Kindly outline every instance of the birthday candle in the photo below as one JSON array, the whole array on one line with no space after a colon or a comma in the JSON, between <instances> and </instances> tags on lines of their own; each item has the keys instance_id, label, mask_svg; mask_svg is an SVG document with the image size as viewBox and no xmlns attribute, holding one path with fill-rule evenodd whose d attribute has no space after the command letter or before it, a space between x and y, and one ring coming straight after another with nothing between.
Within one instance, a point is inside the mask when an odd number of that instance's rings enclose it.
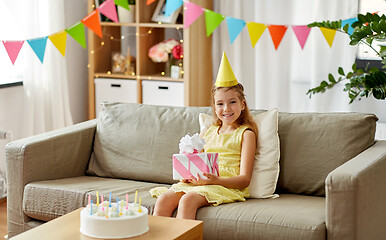
<instances>
[{"instance_id":1,"label":"birthday candle","mask_svg":"<svg viewBox=\"0 0 386 240\"><path fill-rule=\"evenodd\" d=\"M107 207L106 210L106 218L108 218L108 213L109 207Z\"/></svg>"},{"instance_id":2,"label":"birthday candle","mask_svg":"<svg viewBox=\"0 0 386 240\"><path fill-rule=\"evenodd\" d=\"M126 211L128 208L128 194L126 194Z\"/></svg>"},{"instance_id":3,"label":"birthday candle","mask_svg":"<svg viewBox=\"0 0 386 240\"><path fill-rule=\"evenodd\" d=\"M101 202L103 206L104 199L103 194L101 194Z\"/></svg>"},{"instance_id":4,"label":"birthday candle","mask_svg":"<svg viewBox=\"0 0 386 240\"><path fill-rule=\"evenodd\" d=\"M93 212L92 209L93 200L91 200L90 210L90 214L91 216Z\"/></svg>"},{"instance_id":5,"label":"birthday candle","mask_svg":"<svg viewBox=\"0 0 386 240\"><path fill-rule=\"evenodd\" d=\"M135 196L135 203L137 203L137 191L136 189Z\"/></svg>"},{"instance_id":6,"label":"birthday candle","mask_svg":"<svg viewBox=\"0 0 386 240\"><path fill-rule=\"evenodd\" d=\"M97 205L98 207L99 205L99 200L98 191L96 191Z\"/></svg>"},{"instance_id":7,"label":"birthday candle","mask_svg":"<svg viewBox=\"0 0 386 240\"><path fill-rule=\"evenodd\" d=\"M111 199L112 193L110 191L109 200L109 207L111 207Z\"/></svg>"},{"instance_id":8,"label":"birthday candle","mask_svg":"<svg viewBox=\"0 0 386 240\"><path fill-rule=\"evenodd\" d=\"M88 198L88 205L90 205L91 201L91 195L89 193Z\"/></svg>"},{"instance_id":9,"label":"birthday candle","mask_svg":"<svg viewBox=\"0 0 386 240\"><path fill-rule=\"evenodd\" d=\"M138 212L141 212L141 197L139 197L139 205Z\"/></svg>"},{"instance_id":10,"label":"birthday candle","mask_svg":"<svg viewBox=\"0 0 386 240\"><path fill-rule=\"evenodd\" d=\"M116 202L117 200L117 211L116 211L118 215L119 213L119 199L118 196Z\"/></svg>"}]
</instances>

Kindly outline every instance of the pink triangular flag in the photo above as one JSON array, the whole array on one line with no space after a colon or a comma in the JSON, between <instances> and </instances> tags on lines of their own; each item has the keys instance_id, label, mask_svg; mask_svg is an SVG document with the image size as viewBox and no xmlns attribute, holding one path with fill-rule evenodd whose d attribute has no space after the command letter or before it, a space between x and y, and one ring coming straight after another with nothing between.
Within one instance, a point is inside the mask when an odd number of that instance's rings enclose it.
<instances>
[{"instance_id":1,"label":"pink triangular flag","mask_svg":"<svg viewBox=\"0 0 386 240\"><path fill-rule=\"evenodd\" d=\"M184 27L187 28L199 17L203 14L204 11L201 6L199 6L190 2L185 2L184 13L185 17L184 22Z\"/></svg>"},{"instance_id":2,"label":"pink triangular flag","mask_svg":"<svg viewBox=\"0 0 386 240\"><path fill-rule=\"evenodd\" d=\"M116 10L114 0L108 0L104 2L98 7L99 12L101 13L110 19L115 22L119 22L118 19Z\"/></svg>"},{"instance_id":3,"label":"pink triangular flag","mask_svg":"<svg viewBox=\"0 0 386 240\"><path fill-rule=\"evenodd\" d=\"M308 37L309 33L311 29L306 25L299 25L297 26L292 26L292 28L300 44L302 49L303 49L306 41Z\"/></svg>"},{"instance_id":4,"label":"pink triangular flag","mask_svg":"<svg viewBox=\"0 0 386 240\"><path fill-rule=\"evenodd\" d=\"M17 58L21 48L24 42L25 41L2 41L8 54L10 59L12 63L13 64L14 64Z\"/></svg>"}]
</instances>

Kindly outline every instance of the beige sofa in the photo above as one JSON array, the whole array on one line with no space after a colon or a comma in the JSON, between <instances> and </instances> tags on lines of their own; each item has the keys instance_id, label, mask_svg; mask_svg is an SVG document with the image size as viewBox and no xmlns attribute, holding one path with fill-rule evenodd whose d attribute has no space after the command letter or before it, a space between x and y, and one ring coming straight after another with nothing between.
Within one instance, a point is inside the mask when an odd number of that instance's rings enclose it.
<instances>
[{"instance_id":1,"label":"beige sofa","mask_svg":"<svg viewBox=\"0 0 386 240\"><path fill-rule=\"evenodd\" d=\"M373 142L377 117L371 114L349 113L279 113L280 161L280 174L276 192L281 196L275 199L248 199L247 201L200 208L196 218L204 221L204 239L211 239L359 239L385 239L386 232L386 141ZM181 137L188 133L199 132L199 112L211 113L208 107L168 107L133 104L112 103L104 105L99 120L92 120L62 129L15 141L7 145L6 154L8 177L8 233L10 237L86 205L88 194L98 192L107 195L111 190L113 197L122 197L128 192L131 202L136 189L143 203L152 213L155 200L147 191L156 186L168 186L173 183L171 154L178 152L178 144ZM261 111L252 111L255 115Z\"/></svg>"}]
</instances>

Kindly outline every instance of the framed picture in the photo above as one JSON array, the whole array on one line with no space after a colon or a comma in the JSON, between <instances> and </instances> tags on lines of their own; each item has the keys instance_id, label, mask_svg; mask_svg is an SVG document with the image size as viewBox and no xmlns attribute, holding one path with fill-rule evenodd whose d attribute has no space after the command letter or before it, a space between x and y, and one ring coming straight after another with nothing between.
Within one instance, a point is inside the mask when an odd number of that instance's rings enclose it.
<instances>
[{"instance_id":1,"label":"framed picture","mask_svg":"<svg viewBox=\"0 0 386 240\"><path fill-rule=\"evenodd\" d=\"M181 7L175 11L169 16L166 16L165 14L166 0L159 0L154 12L151 20L154 22L170 23L173 24L175 23L178 16L181 10Z\"/></svg>"}]
</instances>

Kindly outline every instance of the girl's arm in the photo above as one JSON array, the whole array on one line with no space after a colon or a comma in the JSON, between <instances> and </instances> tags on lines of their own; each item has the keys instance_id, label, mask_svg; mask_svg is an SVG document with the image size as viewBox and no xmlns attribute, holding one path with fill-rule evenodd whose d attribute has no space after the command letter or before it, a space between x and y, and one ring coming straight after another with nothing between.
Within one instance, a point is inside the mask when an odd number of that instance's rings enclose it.
<instances>
[{"instance_id":1,"label":"girl's arm","mask_svg":"<svg viewBox=\"0 0 386 240\"><path fill-rule=\"evenodd\" d=\"M205 185L209 184L214 185L221 185L228 188L235 188L239 189L248 187L252 176L254 162L255 158L256 142L256 137L255 133L249 130L243 132L243 137L241 149L240 174L240 175L234 177L226 178L220 178L215 175L206 173L203 174L209 179L203 179L198 176L196 178L192 178L191 182L196 185Z\"/></svg>"}]
</instances>

